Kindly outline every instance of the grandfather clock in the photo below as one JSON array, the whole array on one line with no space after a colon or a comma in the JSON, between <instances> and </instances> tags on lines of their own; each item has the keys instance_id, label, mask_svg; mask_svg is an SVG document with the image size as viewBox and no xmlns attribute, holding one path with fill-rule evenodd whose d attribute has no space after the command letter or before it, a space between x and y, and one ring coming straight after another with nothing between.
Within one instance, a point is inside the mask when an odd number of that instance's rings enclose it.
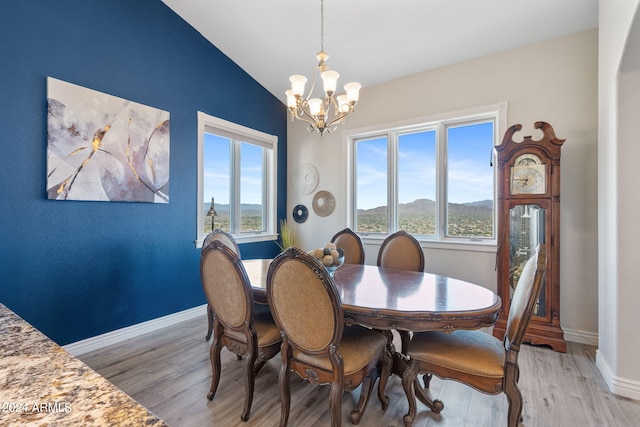
<instances>
[{"instance_id":1,"label":"grandfather clock","mask_svg":"<svg viewBox=\"0 0 640 427\"><path fill-rule=\"evenodd\" d=\"M505 133L502 143L496 147L498 166L498 238L497 261L498 293L502 300L502 308L493 332L495 336L502 339L505 333L511 298L524 265L539 244L545 243L547 247L547 258L545 279L523 342L534 344L545 344L557 351L566 352L566 344L560 324L560 228L560 157L563 140L556 137L552 126L544 122L535 122L534 127L542 131L543 139L533 141L531 136L525 136L519 144L513 140L513 135L523 127L519 124L511 126Z\"/></svg>"}]
</instances>

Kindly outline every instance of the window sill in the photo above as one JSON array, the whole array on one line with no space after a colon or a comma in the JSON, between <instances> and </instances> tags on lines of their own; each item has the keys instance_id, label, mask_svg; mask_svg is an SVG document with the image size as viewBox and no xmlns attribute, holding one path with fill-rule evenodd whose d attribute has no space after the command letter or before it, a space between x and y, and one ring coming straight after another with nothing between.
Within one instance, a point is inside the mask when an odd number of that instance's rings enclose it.
<instances>
[{"instance_id":1,"label":"window sill","mask_svg":"<svg viewBox=\"0 0 640 427\"><path fill-rule=\"evenodd\" d=\"M264 233L262 234L251 234L233 235L234 238L238 244L251 243L269 241L276 241L278 237L278 234L272 234ZM202 244L205 236L203 238L195 241L195 248L202 248Z\"/></svg>"},{"instance_id":2,"label":"window sill","mask_svg":"<svg viewBox=\"0 0 640 427\"><path fill-rule=\"evenodd\" d=\"M451 239L452 240L441 241L418 239L421 247L425 249L434 249L455 250L473 252L490 252L495 253L497 249L497 244L495 240L490 240L490 239L478 241ZM363 244L375 245L380 246L387 235L375 236L368 235L370 236L360 236Z\"/></svg>"}]
</instances>

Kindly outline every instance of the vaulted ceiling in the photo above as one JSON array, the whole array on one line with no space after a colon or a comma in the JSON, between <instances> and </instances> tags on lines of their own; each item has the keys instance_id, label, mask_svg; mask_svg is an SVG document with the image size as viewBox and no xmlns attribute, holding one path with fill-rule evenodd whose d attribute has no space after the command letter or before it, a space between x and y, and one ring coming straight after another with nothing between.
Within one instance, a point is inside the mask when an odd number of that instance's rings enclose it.
<instances>
[{"instance_id":1,"label":"vaulted ceiling","mask_svg":"<svg viewBox=\"0 0 640 427\"><path fill-rule=\"evenodd\" d=\"M330 56L327 65L340 73L339 86L349 81L358 81L365 87L444 66L594 28L598 26L598 0L324 0L324 49ZM285 102L284 91L290 87L288 77L293 74L301 74L311 78L317 61L314 56L320 49L320 0L161 0L278 98Z\"/></svg>"}]
</instances>

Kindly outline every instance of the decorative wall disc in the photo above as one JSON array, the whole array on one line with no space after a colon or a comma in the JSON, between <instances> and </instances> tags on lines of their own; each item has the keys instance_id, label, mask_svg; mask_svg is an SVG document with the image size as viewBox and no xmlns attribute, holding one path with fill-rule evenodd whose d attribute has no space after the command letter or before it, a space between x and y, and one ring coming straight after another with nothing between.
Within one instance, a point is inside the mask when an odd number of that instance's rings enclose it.
<instances>
[{"instance_id":1,"label":"decorative wall disc","mask_svg":"<svg viewBox=\"0 0 640 427\"><path fill-rule=\"evenodd\" d=\"M292 214L294 221L298 223L303 223L307 220L308 216L308 210L306 206L300 204L294 207Z\"/></svg>"},{"instance_id":2,"label":"decorative wall disc","mask_svg":"<svg viewBox=\"0 0 640 427\"><path fill-rule=\"evenodd\" d=\"M323 217L330 215L333 211L335 207L335 199L333 195L327 191L323 190L318 192L314 195L312 206L315 213L320 216Z\"/></svg>"},{"instance_id":3,"label":"decorative wall disc","mask_svg":"<svg viewBox=\"0 0 640 427\"><path fill-rule=\"evenodd\" d=\"M293 184L296 191L303 195L309 194L315 190L318 184L318 178L319 180L318 172L314 165L309 163L305 163L298 166L295 170L293 174Z\"/></svg>"}]
</instances>

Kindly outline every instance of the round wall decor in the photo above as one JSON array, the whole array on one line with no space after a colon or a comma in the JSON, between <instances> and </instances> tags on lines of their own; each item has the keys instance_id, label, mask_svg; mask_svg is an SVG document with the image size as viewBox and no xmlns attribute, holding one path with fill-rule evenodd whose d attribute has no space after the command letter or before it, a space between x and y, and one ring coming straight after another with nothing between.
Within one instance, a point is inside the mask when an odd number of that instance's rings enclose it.
<instances>
[{"instance_id":1,"label":"round wall decor","mask_svg":"<svg viewBox=\"0 0 640 427\"><path fill-rule=\"evenodd\" d=\"M318 178L319 180L318 172L314 165L309 163L305 163L298 166L295 170L293 174L293 184L296 191L304 195L309 194L314 191L318 184Z\"/></svg>"},{"instance_id":2,"label":"round wall decor","mask_svg":"<svg viewBox=\"0 0 640 427\"><path fill-rule=\"evenodd\" d=\"M292 214L294 221L298 223L303 223L307 220L308 216L308 211L307 207L301 204L294 207Z\"/></svg>"},{"instance_id":3,"label":"round wall decor","mask_svg":"<svg viewBox=\"0 0 640 427\"><path fill-rule=\"evenodd\" d=\"M313 199L312 207L315 213L319 216L324 217L330 215L333 211L335 207L335 198L329 191L321 190L316 193Z\"/></svg>"}]
</instances>

